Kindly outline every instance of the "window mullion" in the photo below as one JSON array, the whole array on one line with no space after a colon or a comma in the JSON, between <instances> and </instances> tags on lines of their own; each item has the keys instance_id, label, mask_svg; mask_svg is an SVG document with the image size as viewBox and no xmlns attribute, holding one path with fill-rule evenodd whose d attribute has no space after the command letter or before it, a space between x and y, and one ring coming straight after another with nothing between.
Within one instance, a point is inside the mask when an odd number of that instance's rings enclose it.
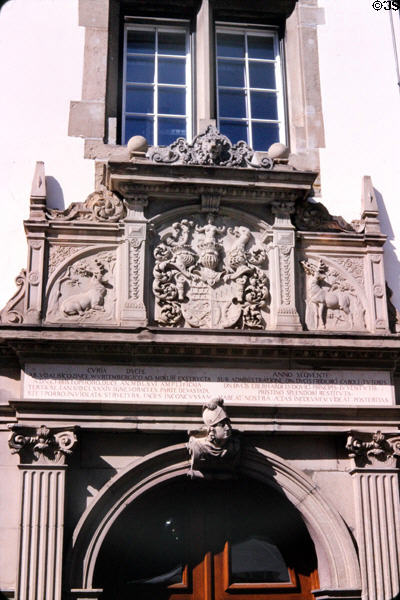
<instances>
[{"instance_id":1,"label":"window mullion","mask_svg":"<svg viewBox=\"0 0 400 600\"><path fill-rule=\"evenodd\" d=\"M246 104L248 123L248 143L251 148L253 147L252 125L251 122L251 114L250 91L249 63L248 54L248 45L247 32L245 32L245 86Z\"/></svg>"},{"instance_id":2,"label":"window mullion","mask_svg":"<svg viewBox=\"0 0 400 600\"><path fill-rule=\"evenodd\" d=\"M155 58L154 89L154 96L153 100L154 104L154 116L153 129L154 145L157 146L158 144L158 26L155 29Z\"/></svg>"}]
</instances>

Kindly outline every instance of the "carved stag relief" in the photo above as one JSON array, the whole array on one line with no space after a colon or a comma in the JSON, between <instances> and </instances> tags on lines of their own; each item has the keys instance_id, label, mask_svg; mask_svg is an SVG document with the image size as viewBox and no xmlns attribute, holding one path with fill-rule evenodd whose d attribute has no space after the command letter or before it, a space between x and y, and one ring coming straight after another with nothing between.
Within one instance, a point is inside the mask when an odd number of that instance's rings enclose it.
<instances>
[{"instance_id":1,"label":"carved stag relief","mask_svg":"<svg viewBox=\"0 0 400 600\"><path fill-rule=\"evenodd\" d=\"M365 316L365 309L362 302L360 290L355 287L341 270L328 265L320 258L319 262L309 259L300 262L307 276L306 293L306 324L309 330L325 329L330 330L352 330L361 331L366 329ZM358 273L358 263L353 269ZM350 270L349 264L345 266Z\"/></svg>"},{"instance_id":2,"label":"carved stag relief","mask_svg":"<svg viewBox=\"0 0 400 600\"><path fill-rule=\"evenodd\" d=\"M267 248L259 244L247 226L228 226L210 213L205 222L200 223L195 217L172 224L172 233L164 237L154 250L155 259L153 289L156 301L155 310L155 318L162 326L180 326L202 328L266 328L265 318L269 300L267 269Z\"/></svg>"},{"instance_id":3,"label":"carved stag relief","mask_svg":"<svg viewBox=\"0 0 400 600\"><path fill-rule=\"evenodd\" d=\"M96 255L83 258L65 268L53 284L49 299L47 315L47 321L54 322L76 321L85 322L107 321L114 318L115 291L114 272L116 257L113 251L100 253Z\"/></svg>"}]
</instances>

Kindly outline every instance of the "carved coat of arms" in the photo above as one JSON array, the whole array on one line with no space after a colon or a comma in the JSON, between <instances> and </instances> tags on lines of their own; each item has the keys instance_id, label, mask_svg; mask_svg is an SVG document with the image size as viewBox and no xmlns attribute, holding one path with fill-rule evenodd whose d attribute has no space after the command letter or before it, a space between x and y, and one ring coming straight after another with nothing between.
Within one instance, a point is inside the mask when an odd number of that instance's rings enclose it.
<instances>
[{"instance_id":1,"label":"carved coat of arms","mask_svg":"<svg viewBox=\"0 0 400 600\"><path fill-rule=\"evenodd\" d=\"M184 219L172 225L172 234L165 237L156 247L154 253L155 258L153 290L156 299L155 318L162 326L181 326L201 328L265 328L263 313L269 300L268 281L265 271L267 258L265 249L256 243L250 230L244 226L229 227L218 223L214 215L209 214L205 223L201 224L189 219Z\"/></svg>"}]
</instances>

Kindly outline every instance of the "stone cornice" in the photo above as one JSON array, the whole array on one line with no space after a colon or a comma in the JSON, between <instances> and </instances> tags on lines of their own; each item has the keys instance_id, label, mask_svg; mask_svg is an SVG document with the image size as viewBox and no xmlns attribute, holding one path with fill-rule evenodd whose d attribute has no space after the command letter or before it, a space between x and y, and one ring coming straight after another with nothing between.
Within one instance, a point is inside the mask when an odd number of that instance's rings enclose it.
<instances>
[{"instance_id":1,"label":"stone cornice","mask_svg":"<svg viewBox=\"0 0 400 600\"><path fill-rule=\"evenodd\" d=\"M209 364L210 357L215 360L244 360L255 361L262 365L266 359L274 366L295 368L295 364L322 368L365 367L366 361L373 361L376 368L396 370L400 359L400 339L398 335L365 335L301 332L294 333L230 331L167 330L160 328L139 328L133 331L121 329L97 330L93 328L84 330L71 327L50 327L46 328L1 326L0 331L2 342L0 346L0 361L7 365L17 360L22 363L26 360L70 360L72 356L77 361L87 361L104 360L104 356L112 356L114 362L129 363L136 360L152 358L166 362L178 359L193 362L205 361Z\"/></svg>"}]
</instances>

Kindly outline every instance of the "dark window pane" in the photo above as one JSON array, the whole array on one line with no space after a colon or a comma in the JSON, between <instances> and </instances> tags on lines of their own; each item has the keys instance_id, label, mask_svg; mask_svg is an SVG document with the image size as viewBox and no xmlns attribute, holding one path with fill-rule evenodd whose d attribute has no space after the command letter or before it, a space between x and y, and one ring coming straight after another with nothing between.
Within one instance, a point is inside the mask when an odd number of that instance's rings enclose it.
<instances>
[{"instance_id":1,"label":"dark window pane","mask_svg":"<svg viewBox=\"0 0 400 600\"><path fill-rule=\"evenodd\" d=\"M274 143L279 141L279 128L278 124L272 123L252 123L253 145L253 150L268 150L269 146Z\"/></svg>"},{"instance_id":2,"label":"dark window pane","mask_svg":"<svg viewBox=\"0 0 400 600\"><path fill-rule=\"evenodd\" d=\"M231 549L231 574L233 582L249 583L278 582L289 582L290 580L288 569L282 556L277 546L264 539L251 537L243 541L232 544Z\"/></svg>"},{"instance_id":3,"label":"dark window pane","mask_svg":"<svg viewBox=\"0 0 400 600\"><path fill-rule=\"evenodd\" d=\"M184 32L159 32L158 37L158 52L161 54L184 55L186 54L186 36Z\"/></svg>"},{"instance_id":4,"label":"dark window pane","mask_svg":"<svg viewBox=\"0 0 400 600\"><path fill-rule=\"evenodd\" d=\"M249 58L271 59L275 59L274 42L273 37L268 37L256 36L248 35L248 52Z\"/></svg>"},{"instance_id":5,"label":"dark window pane","mask_svg":"<svg viewBox=\"0 0 400 600\"><path fill-rule=\"evenodd\" d=\"M154 83L154 66L155 64L154 57L138 57L127 57L127 69L126 80L127 82L144 83Z\"/></svg>"},{"instance_id":6,"label":"dark window pane","mask_svg":"<svg viewBox=\"0 0 400 600\"><path fill-rule=\"evenodd\" d=\"M186 98L185 89L175 88L158 88L158 114L170 114L185 115L186 113L185 106L186 102Z\"/></svg>"},{"instance_id":7,"label":"dark window pane","mask_svg":"<svg viewBox=\"0 0 400 600\"><path fill-rule=\"evenodd\" d=\"M250 61L249 65L250 87L276 89L275 72L275 68L274 64L270 63L258 62L254 62Z\"/></svg>"},{"instance_id":8,"label":"dark window pane","mask_svg":"<svg viewBox=\"0 0 400 600\"><path fill-rule=\"evenodd\" d=\"M158 80L160 83L185 84L185 60L179 59L161 58L160 56L158 63Z\"/></svg>"},{"instance_id":9,"label":"dark window pane","mask_svg":"<svg viewBox=\"0 0 400 600\"><path fill-rule=\"evenodd\" d=\"M219 116L224 117L245 118L246 116L245 91L221 90L219 92Z\"/></svg>"},{"instance_id":10,"label":"dark window pane","mask_svg":"<svg viewBox=\"0 0 400 600\"><path fill-rule=\"evenodd\" d=\"M150 145L153 144L153 118L147 117L127 116L125 122L125 136L124 143L126 144L131 137L137 135L141 135L145 137Z\"/></svg>"},{"instance_id":11,"label":"dark window pane","mask_svg":"<svg viewBox=\"0 0 400 600\"><path fill-rule=\"evenodd\" d=\"M126 103L125 112L148 113L152 113L154 109L154 93L152 87L143 86L131 86L127 87L126 96Z\"/></svg>"},{"instance_id":12,"label":"dark window pane","mask_svg":"<svg viewBox=\"0 0 400 600\"><path fill-rule=\"evenodd\" d=\"M238 61L218 60L218 84L220 85L236 87L244 87L245 83L244 77L245 69L245 65L244 61Z\"/></svg>"},{"instance_id":13,"label":"dark window pane","mask_svg":"<svg viewBox=\"0 0 400 600\"><path fill-rule=\"evenodd\" d=\"M155 52L155 31L150 31L128 30L127 35L127 52L143 53L150 54Z\"/></svg>"},{"instance_id":14,"label":"dark window pane","mask_svg":"<svg viewBox=\"0 0 400 600\"><path fill-rule=\"evenodd\" d=\"M266 119L273 120L278 119L277 106L277 99L276 94L267 92L251 92L251 112L252 118L261 119Z\"/></svg>"},{"instance_id":15,"label":"dark window pane","mask_svg":"<svg viewBox=\"0 0 400 600\"><path fill-rule=\"evenodd\" d=\"M220 129L221 133L229 138L232 143L236 143L242 140L248 143L247 128L247 123L245 122L224 121L220 120Z\"/></svg>"},{"instance_id":16,"label":"dark window pane","mask_svg":"<svg viewBox=\"0 0 400 600\"><path fill-rule=\"evenodd\" d=\"M233 57L244 58L245 52L244 35L239 34L217 33L217 55L220 56Z\"/></svg>"},{"instance_id":17,"label":"dark window pane","mask_svg":"<svg viewBox=\"0 0 400 600\"><path fill-rule=\"evenodd\" d=\"M186 137L186 119L163 118L159 118L158 122L159 128L158 136L158 141L159 145L168 145L180 137Z\"/></svg>"}]
</instances>

